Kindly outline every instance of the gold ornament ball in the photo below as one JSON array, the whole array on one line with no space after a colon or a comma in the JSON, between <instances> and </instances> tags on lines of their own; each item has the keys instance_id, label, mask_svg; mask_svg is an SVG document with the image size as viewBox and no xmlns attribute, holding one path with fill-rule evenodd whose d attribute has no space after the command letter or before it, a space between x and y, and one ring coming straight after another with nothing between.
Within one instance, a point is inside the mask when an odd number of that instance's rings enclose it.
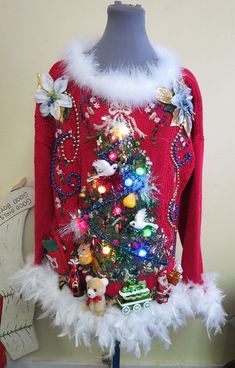
<instances>
[{"instance_id":1,"label":"gold ornament ball","mask_svg":"<svg viewBox=\"0 0 235 368\"><path fill-rule=\"evenodd\" d=\"M79 198L84 199L86 197L86 193L82 191L82 192L79 193Z\"/></svg>"},{"instance_id":2,"label":"gold ornament ball","mask_svg":"<svg viewBox=\"0 0 235 368\"><path fill-rule=\"evenodd\" d=\"M136 197L134 193L130 193L130 194L126 196L123 200L123 205L128 208L134 208L136 205Z\"/></svg>"}]
</instances>

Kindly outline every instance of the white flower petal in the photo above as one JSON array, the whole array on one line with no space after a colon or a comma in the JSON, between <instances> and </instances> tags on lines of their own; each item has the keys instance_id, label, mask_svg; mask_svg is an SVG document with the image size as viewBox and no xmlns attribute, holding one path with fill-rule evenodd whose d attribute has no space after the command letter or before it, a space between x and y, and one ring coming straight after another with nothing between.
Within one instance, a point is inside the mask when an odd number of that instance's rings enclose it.
<instances>
[{"instance_id":1,"label":"white flower petal","mask_svg":"<svg viewBox=\"0 0 235 368\"><path fill-rule=\"evenodd\" d=\"M42 89L38 89L37 91L36 89L35 95L35 99L37 103L41 103L48 102L49 100L48 96L46 91Z\"/></svg>"},{"instance_id":2,"label":"white flower petal","mask_svg":"<svg viewBox=\"0 0 235 368\"><path fill-rule=\"evenodd\" d=\"M46 101L44 104L43 102L40 106L40 111L42 116L44 117L48 116L50 112L50 108L47 103Z\"/></svg>"},{"instance_id":3,"label":"white flower petal","mask_svg":"<svg viewBox=\"0 0 235 368\"><path fill-rule=\"evenodd\" d=\"M59 95L57 101L60 106L70 108L72 107L72 102L71 97L65 94L61 94L60 97Z\"/></svg>"},{"instance_id":4,"label":"white flower petal","mask_svg":"<svg viewBox=\"0 0 235 368\"><path fill-rule=\"evenodd\" d=\"M180 100L179 102L179 96L178 95L174 95L171 100L171 102L174 106L179 107L180 107L180 102L179 104Z\"/></svg>"},{"instance_id":5,"label":"white flower petal","mask_svg":"<svg viewBox=\"0 0 235 368\"><path fill-rule=\"evenodd\" d=\"M41 84L43 89L50 93L54 92L53 91L54 85L54 81L50 75L46 73L44 73L43 75L42 73L41 80Z\"/></svg>"},{"instance_id":6,"label":"white flower petal","mask_svg":"<svg viewBox=\"0 0 235 368\"><path fill-rule=\"evenodd\" d=\"M182 124L184 120L185 115L184 114L183 110L181 109L180 108L179 115L179 124Z\"/></svg>"},{"instance_id":7,"label":"white flower petal","mask_svg":"<svg viewBox=\"0 0 235 368\"><path fill-rule=\"evenodd\" d=\"M55 94L60 94L66 91L68 83L68 79L64 77L61 77L57 79L54 83L54 91L57 93Z\"/></svg>"},{"instance_id":8,"label":"white flower petal","mask_svg":"<svg viewBox=\"0 0 235 368\"><path fill-rule=\"evenodd\" d=\"M55 101L52 105L51 103L50 110L50 114L57 120L59 120L60 116L60 107L57 101Z\"/></svg>"},{"instance_id":9,"label":"white flower petal","mask_svg":"<svg viewBox=\"0 0 235 368\"><path fill-rule=\"evenodd\" d=\"M178 93L179 87L179 83L180 83L177 79L173 81L173 89L175 93Z\"/></svg>"}]
</instances>

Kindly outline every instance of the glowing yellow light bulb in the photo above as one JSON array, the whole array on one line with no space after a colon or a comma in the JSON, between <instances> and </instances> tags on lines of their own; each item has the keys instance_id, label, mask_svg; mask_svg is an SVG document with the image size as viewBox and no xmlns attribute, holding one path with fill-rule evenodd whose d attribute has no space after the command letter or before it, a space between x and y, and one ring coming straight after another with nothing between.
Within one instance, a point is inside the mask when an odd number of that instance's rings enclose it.
<instances>
[{"instance_id":1,"label":"glowing yellow light bulb","mask_svg":"<svg viewBox=\"0 0 235 368\"><path fill-rule=\"evenodd\" d=\"M118 139L122 139L128 136L129 136L130 132L129 128L124 124L121 124L117 126L113 129L113 132L114 136L118 138Z\"/></svg>"},{"instance_id":2,"label":"glowing yellow light bulb","mask_svg":"<svg viewBox=\"0 0 235 368\"><path fill-rule=\"evenodd\" d=\"M104 185L100 185L98 188L98 192L101 194L104 194L106 191L106 187Z\"/></svg>"},{"instance_id":3,"label":"glowing yellow light bulb","mask_svg":"<svg viewBox=\"0 0 235 368\"><path fill-rule=\"evenodd\" d=\"M109 246L105 246L102 248L102 252L104 255L108 255L110 253L111 249Z\"/></svg>"},{"instance_id":4,"label":"glowing yellow light bulb","mask_svg":"<svg viewBox=\"0 0 235 368\"><path fill-rule=\"evenodd\" d=\"M119 131L122 136L125 137L129 135L129 128L127 126L123 125L121 127L120 125Z\"/></svg>"}]
</instances>

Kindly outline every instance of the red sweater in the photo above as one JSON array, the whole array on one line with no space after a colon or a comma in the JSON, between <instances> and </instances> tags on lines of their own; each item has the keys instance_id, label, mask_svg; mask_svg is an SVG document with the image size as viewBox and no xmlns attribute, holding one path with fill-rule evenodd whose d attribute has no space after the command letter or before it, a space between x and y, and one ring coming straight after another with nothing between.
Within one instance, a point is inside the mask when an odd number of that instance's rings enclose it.
<instances>
[{"instance_id":1,"label":"red sweater","mask_svg":"<svg viewBox=\"0 0 235 368\"><path fill-rule=\"evenodd\" d=\"M179 126L172 126L172 113L166 110L163 103L132 108L130 114L137 124L138 128L146 134L146 138L141 141L141 145L152 162L152 175L159 192L158 196L159 202L157 219L159 228L163 229L167 240L165 245L168 262L166 268L168 273L174 266L176 235L178 230L183 249L182 259L183 279L186 282L190 280L196 283L201 283L201 275L203 270L200 239L201 227L202 177L203 145L202 102L200 91L196 79L189 70L183 68L182 73L184 82L192 91L194 110L194 118L191 136L188 136L183 128ZM68 224L71 218L71 213L83 208L83 203L78 194L86 183L88 173L93 172L92 164L97 157L94 151L96 144L94 124L98 125L102 124L101 117L109 114L110 103L94 95L91 88L82 88L71 79L68 85L67 91L73 98L74 104L70 112L69 119L60 124L52 117L42 117L37 103L35 115L35 258L35 264L41 264L44 255L43 240L50 238L56 239L58 249L56 259L58 272L64 274L69 272L68 262L71 257L74 247L73 236L67 236L65 241L60 234L59 229ZM65 134L71 131L76 138L76 117L80 127L80 145L75 160L69 163L64 161L60 138ZM51 68L50 75L55 80L63 75L65 67L63 62L58 62ZM72 159L75 153L72 139L64 139L64 149L67 159ZM119 283L111 282L106 290L109 295L116 295L120 287ZM152 274L146 278L149 288L155 287L156 275ZM154 113L158 118L157 122L153 119Z\"/></svg>"}]
</instances>

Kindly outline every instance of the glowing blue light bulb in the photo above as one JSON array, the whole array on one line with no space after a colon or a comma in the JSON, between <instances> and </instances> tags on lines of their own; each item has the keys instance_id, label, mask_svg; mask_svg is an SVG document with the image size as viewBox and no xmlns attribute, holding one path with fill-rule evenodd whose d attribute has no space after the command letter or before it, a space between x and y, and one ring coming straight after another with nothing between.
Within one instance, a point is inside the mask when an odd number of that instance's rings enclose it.
<instances>
[{"instance_id":1,"label":"glowing blue light bulb","mask_svg":"<svg viewBox=\"0 0 235 368\"><path fill-rule=\"evenodd\" d=\"M147 253L145 249L141 249L138 254L140 257L145 257Z\"/></svg>"},{"instance_id":2,"label":"glowing blue light bulb","mask_svg":"<svg viewBox=\"0 0 235 368\"><path fill-rule=\"evenodd\" d=\"M131 178L127 178L125 181L125 185L128 187L130 187L133 183L132 179Z\"/></svg>"}]
</instances>

